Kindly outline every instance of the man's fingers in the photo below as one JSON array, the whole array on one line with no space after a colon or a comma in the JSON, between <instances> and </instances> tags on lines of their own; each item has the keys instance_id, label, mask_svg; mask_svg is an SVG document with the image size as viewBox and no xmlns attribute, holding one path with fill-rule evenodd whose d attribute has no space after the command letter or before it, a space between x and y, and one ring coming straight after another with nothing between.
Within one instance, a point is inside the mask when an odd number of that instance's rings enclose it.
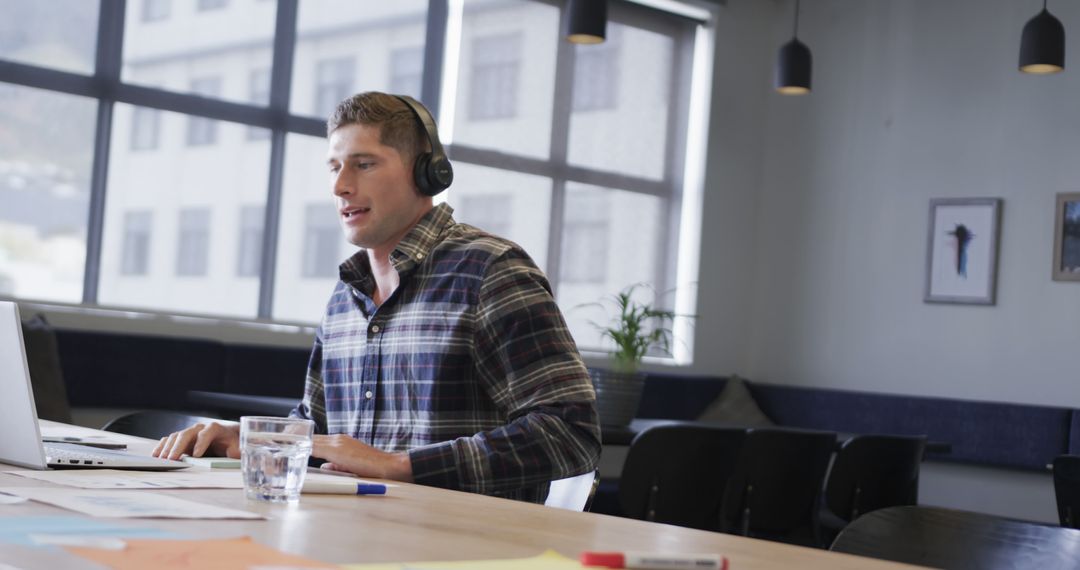
<instances>
[{"instance_id":1,"label":"man's fingers","mask_svg":"<svg viewBox=\"0 0 1080 570\"><path fill-rule=\"evenodd\" d=\"M173 444L177 436L177 432L174 432L163 438L163 442L161 445L161 450L158 456L164 458L168 458L169 454L170 455Z\"/></svg>"},{"instance_id":2,"label":"man's fingers","mask_svg":"<svg viewBox=\"0 0 1080 570\"><path fill-rule=\"evenodd\" d=\"M151 453L152 457L158 457L163 449L167 440L167 436L161 438Z\"/></svg>"},{"instance_id":3,"label":"man's fingers","mask_svg":"<svg viewBox=\"0 0 1080 570\"><path fill-rule=\"evenodd\" d=\"M221 425L216 423L211 423L197 433L191 455L195 457L200 457L204 455L209 447L218 439L226 435L225 431Z\"/></svg>"}]
</instances>

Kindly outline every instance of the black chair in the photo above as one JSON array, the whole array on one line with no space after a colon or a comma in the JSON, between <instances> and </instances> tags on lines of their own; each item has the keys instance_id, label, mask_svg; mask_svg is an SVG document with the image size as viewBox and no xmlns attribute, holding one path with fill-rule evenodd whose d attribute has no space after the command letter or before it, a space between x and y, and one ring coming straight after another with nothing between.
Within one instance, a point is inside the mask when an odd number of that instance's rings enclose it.
<instances>
[{"instance_id":1,"label":"black chair","mask_svg":"<svg viewBox=\"0 0 1080 570\"><path fill-rule=\"evenodd\" d=\"M39 419L50 420L72 424L71 412L59 354L58 344L55 331L40 313L22 324L26 353L36 409Z\"/></svg>"},{"instance_id":2,"label":"black chair","mask_svg":"<svg viewBox=\"0 0 1080 570\"><path fill-rule=\"evenodd\" d=\"M819 533L818 513L826 469L836 441L836 433L804 430L755 429L749 431L739 456L735 471L728 480L723 497L720 521L720 531L729 533L808 546L822 547L823 543Z\"/></svg>"},{"instance_id":3,"label":"black chair","mask_svg":"<svg viewBox=\"0 0 1080 570\"><path fill-rule=\"evenodd\" d=\"M173 432L181 430L198 423L221 422L220 419L178 413L166 411L152 410L131 413L115 418L104 425L101 430L152 439L159 439Z\"/></svg>"},{"instance_id":4,"label":"black chair","mask_svg":"<svg viewBox=\"0 0 1080 570\"><path fill-rule=\"evenodd\" d=\"M917 503L920 466L926 445L926 436L859 435L846 440L838 452L829 473L824 496L825 510L822 514L822 523L829 535L833 535L860 515L878 509L893 506L913 505Z\"/></svg>"},{"instance_id":5,"label":"black chair","mask_svg":"<svg viewBox=\"0 0 1080 570\"><path fill-rule=\"evenodd\" d=\"M1062 527L1075 528L1080 528L1080 456L1070 455L1062 455L1055 458L1053 464L1053 479L1059 520Z\"/></svg>"},{"instance_id":6,"label":"black chair","mask_svg":"<svg viewBox=\"0 0 1080 570\"><path fill-rule=\"evenodd\" d=\"M619 500L624 516L651 521L709 530L715 530L724 484L732 470L746 434L743 428L722 428L709 426L665 425L650 428L638 434L630 444L619 483Z\"/></svg>"},{"instance_id":7,"label":"black chair","mask_svg":"<svg viewBox=\"0 0 1080 570\"><path fill-rule=\"evenodd\" d=\"M1080 568L1080 532L1073 529L1009 519L988 514L920 506L901 506L881 509L865 514L847 526L839 535L831 547L831 551L922 566L955 570L1071 569Z\"/></svg>"}]
</instances>

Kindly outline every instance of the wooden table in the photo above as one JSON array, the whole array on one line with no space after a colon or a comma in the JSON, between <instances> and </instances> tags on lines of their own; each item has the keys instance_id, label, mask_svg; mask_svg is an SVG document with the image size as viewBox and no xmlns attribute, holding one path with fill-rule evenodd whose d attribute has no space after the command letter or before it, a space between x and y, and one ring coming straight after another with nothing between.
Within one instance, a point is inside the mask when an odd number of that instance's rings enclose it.
<instances>
[{"instance_id":1,"label":"wooden table","mask_svg":"<svg viewBox=\"0 0 1080 570\"><path fill-rule=\"evenodd\" d=\"M293 554L333 563L391 562L512 558L534 556L549 548L574 558L586 550L640 550L662 552L718 552L730 558L732 570L748 570L795 567L806 568L868 570L911 568L900 564L722 534L594 514L573 512L520 502L410 484L397 484L386 497L325 496L304 495L298 505L286 506L247 501L240 490L153 490L193 501L262 513L268 520L242 521L131 519L108 521L157 528L191 538L219 538L249 535L257 541ZM28 548L0 542L0 561L22 568L99 568L60 549ZM83 515L44 504L31 502L18 505L0 506L0 516ZM42 482L0 472L0 486L52 486ZM146 451L152 441L109 434L127 442L131 451ZM72 435L101 432L72 427Z\"/></svg>"},{"instance_id":2,"label":"wooden table","mask_svg":"<svg viewBox=\"0 0 1080 570\"><path fill-rule=\"evenodd\" d=\"M942 568L983 570L1080 568L1080 530L1008 519L987 514L932 507L905 506L887 508L867 513L849 525L841 533L832 547L837 551Z\"/></svg>"}]
</instances>

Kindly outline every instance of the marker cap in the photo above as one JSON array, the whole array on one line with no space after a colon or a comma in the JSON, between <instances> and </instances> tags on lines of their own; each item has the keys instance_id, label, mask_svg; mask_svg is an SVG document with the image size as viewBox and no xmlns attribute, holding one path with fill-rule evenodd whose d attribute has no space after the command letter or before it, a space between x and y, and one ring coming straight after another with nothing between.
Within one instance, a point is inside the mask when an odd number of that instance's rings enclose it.
<instances>
[{"instance_id":1,"label":"marker cap","mask_svg":"<svg viewBox=\"0 0 1080 570\"><path fill-rule=\"evenodd\" d=\"M584 566L594 566L620 569L625 568L625 558L624 554L616 552L583 552L580 557L580 563Z\"/></svg>"}]
</instances>

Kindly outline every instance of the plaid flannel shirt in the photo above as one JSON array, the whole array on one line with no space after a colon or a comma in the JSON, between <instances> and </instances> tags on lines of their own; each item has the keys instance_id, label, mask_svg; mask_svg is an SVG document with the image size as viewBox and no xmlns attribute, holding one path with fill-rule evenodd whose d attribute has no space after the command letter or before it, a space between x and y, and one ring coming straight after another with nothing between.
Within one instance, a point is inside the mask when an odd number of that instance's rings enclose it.
<instances>
[{"instance_id":1,"label":"plaid flannel shirt","mask_svg":"<svg viewBox=\"0 0 1080 570\"><path fill-rule=\"evenodd\" d=\"M543 274L518 245L453 220L449 205L435 206L407 235L389 257L400 277L399 288L378 308L371 299L375 284L365 250L345 261L316 338L309 364L304 397L292 415L314 419L318 433L343 433L385 451L408 451L416 483L538 502L545 500L549 481L594 470L601 450L594 392L587 372Z\"/></svg>"}]
</instances>

